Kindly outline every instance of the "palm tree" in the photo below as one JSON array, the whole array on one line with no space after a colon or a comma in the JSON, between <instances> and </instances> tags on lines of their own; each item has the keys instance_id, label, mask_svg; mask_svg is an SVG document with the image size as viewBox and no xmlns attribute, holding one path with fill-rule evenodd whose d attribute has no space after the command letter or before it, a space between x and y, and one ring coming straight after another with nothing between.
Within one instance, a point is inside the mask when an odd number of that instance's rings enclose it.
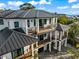
<instances>
[{"instance_id":1,"label":"palm tree","mask_svg":"<svg viewBox=\"0 0 79 59\"><path fill-rule=\"evenodd\" d=\"M29 3L25 3L21 5L20 4L20 9L23 10L34 9L36 8L31 4Z\"/></svg>"}]
</instances>

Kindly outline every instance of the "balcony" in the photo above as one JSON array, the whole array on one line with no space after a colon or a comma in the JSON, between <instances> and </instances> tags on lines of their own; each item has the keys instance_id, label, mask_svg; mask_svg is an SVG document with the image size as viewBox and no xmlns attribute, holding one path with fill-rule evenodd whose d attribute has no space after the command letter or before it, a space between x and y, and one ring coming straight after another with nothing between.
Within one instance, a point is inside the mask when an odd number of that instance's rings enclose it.
<instances>
[{"instance_id":1,"label":"balcony","mask_svg":"<svg viewBox=\"0 0 79 59\"><path fill-rule=\"evenodd\" d=\"M16 59L31 59L31 55L32 57L31 53L32 53L30 50L29 52L20 56L15 58Z\"/></svg>"},{"instance_id":2,"label":"balcony","mask_svg":"<svg viewBox=\"0 0 79 59\"><path fill-rule=\"evenodd\" d=\"M38 44L38 49L43 47L50 42L50 39L44 39L46 40L39 41Z\"/></svg>"},{"instance_id":3,"label":"balcony","mask_svg":"<svg viewBox=\"0 0 79 59\"><path fill-rule=\"evenodd\" d=\"M39 30L38 32L37 27L33 28L29 28L28 31L29 34L31 35L35 34L39 35L43 33L53 31L52 26L50 23L49 25L43 26L39 26Z\"/></svg>"},{"instance_id":4,"label":"balcony","mask_svg":"<svg viewBox=\"0 0 79 59\"><path fill-rule=\"evenodd\" d=\"M38 46L37 48L34 44L34 49L39 49L43 47L49 43L51 41L48 39L43 40L38 42ZM16 59L32 59L32 52L31 48L28 49L31 50L27 53L15 58Z\"/></svg>"}]
</instances>

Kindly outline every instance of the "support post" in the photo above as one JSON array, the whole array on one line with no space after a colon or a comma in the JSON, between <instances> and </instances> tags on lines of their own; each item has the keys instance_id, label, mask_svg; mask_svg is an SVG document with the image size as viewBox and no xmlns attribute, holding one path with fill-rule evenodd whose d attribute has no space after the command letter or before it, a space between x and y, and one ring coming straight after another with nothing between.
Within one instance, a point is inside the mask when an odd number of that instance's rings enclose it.
<instances>
[{"instance_id":1,"label":"support post","mask_svg":"<svg viewBox=\"0 0 79 59\"><path fill-rule=\"evenodd\" d=\"M31 45L32 49L32 59L34 59L34 44Z\"/></svg>"},{"instance_id":2,"label":"support post","mask_svg":"<svg viewBox=\"0 0 79 59\"><path fill-rule=\"evenodd\" d=\"M59 44L58 51L61 51L61 41L59 41Z\"/></svg>"},{"instance_id":3,"label":"support post","mask_svg":"<svg viewBox=\"0 0 79 59\"><path fill-rule=\"evenodd\" d=\"M49 44L49 50L51 53L51 41Z\"/></svg>"},{"instance_id":4,"label":"support post","mask_svg":"<svg viewBox=\"0 0 79 59\"><path fill-rule=\"evenodd\" d=\"M37 32L39 32L39 19L36 19L36 22Z\"/></svg>"},{"instance_id":5,"label":"support post","mask_svg":"<svg viewBox=\"0 0 79 59\"><path fill-rule=\"evenodd\" d=\"M57 49L57 34L56 36L57 32L55 30L55 39L54 44L55 42L54 49Z\"/></svg>"}]
</instances>

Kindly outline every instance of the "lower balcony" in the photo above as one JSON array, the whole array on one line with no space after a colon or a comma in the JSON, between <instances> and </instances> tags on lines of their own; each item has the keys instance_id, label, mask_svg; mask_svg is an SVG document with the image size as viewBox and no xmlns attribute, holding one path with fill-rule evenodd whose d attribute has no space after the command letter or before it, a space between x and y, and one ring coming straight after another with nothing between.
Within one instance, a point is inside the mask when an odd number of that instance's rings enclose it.
<instances>
[{"instance_id":1,"label":"lower balcony","mask_svg":"<svg viewBox=\"0 0 79 59\"><path fill-rule=\"evenodd\" d=\"M43 47L48 44L49 44L50 40L51 39L44 39L46 40L39 41L38 44L38 49Z\"/></svg>"},{"instance_id":2,"label":"lower balcony","mask_svg":"<svg viewBox=\"0 0 79 59\"><path fill-rule=\"evenodd\" d=\"M30 48L28 53L22 55L15 58L16 59L32 59L32 49ZM48 39L43 40L38 42L38 47L34 47L34 49L39 49L43 47L49 43L51 41Z\"/></svg>"}]
</instances>

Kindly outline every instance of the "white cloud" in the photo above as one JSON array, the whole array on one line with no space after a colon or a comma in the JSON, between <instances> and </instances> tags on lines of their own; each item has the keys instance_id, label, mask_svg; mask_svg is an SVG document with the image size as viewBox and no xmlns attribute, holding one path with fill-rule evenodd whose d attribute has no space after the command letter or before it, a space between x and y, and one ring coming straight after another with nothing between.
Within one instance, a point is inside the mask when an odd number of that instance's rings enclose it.
<instances>
[{"instance_id":1,"label":"white cloud","mask_svg":"<svg viewBox=\"0 0 79 59\"><path fill-rule=\"evenodd\" d=\"M51 4L51 0L48 1L44 0L40 0L39 4Z\"/></svg>"},{"instance_id":2,"label":"white cloud","mask_svg":"<svg viewBox=\"0 0 79 59\"><path fill-rule=\"evenodd\" d=\"M72 8L79 8L79 2L78 4L72 5Z\"/></svg>"},{"instance_id":3,"label":"white cloud","mask_svg":"<svg viewBox=\"0 0 79 59\"><path fill-rule=\"evenodd\" d=\"M0 3L0 9L7 7L6 6L6 4L4 3Z\"/></svg>"},{"instance_id":4,"label":"white cloud","mask_svg":"<svg viewBox=\"0 0 79 59\"><path fill-rule=\"evenodd\" d=\"M76 2L78 0L68 0L69 3Z\"/></svg>"},{"instance_id":5,"label":"white cloud","mask_svg":"<svg viewBox=\"0 0 79 59\"><path fill-rule=\"evenodd\" d=\"M59 7L56 8L60 9L66 9L70 7L68 6L63 6Z\"/></svg>"},{"instance_id":6,"label":"white cloud","mask_svg":"<svg viewBox=\"0 0 79 59\"><path fill-rule=\"evenodd\" d=\"M19 1L8 1L8 5L13 6L17 6L15 7L19 6L25 2Z\"/></svg>"},{"instance_id":7,"label":"white cloud","mask_svg":"<svg viewBox=\"0 0 79 59\"><path fill-rule=\"evenodd\" d=\"M33 0L28 2L34 5L37 4L51 4L51 0L47 1L45 0L41 0L38 2L37 2Z\"/></svg>"},{"instance_id":8,"label":"white cloud","mask_svg":"<svg viewBox=\"0 0 79 59\"><path fill-rule=\"evenodd\" d=\"M37 2L33 0L34 1L27 2L30 3L33 5L38 4L38 2Z\"/></svg>"}]
</instances>

